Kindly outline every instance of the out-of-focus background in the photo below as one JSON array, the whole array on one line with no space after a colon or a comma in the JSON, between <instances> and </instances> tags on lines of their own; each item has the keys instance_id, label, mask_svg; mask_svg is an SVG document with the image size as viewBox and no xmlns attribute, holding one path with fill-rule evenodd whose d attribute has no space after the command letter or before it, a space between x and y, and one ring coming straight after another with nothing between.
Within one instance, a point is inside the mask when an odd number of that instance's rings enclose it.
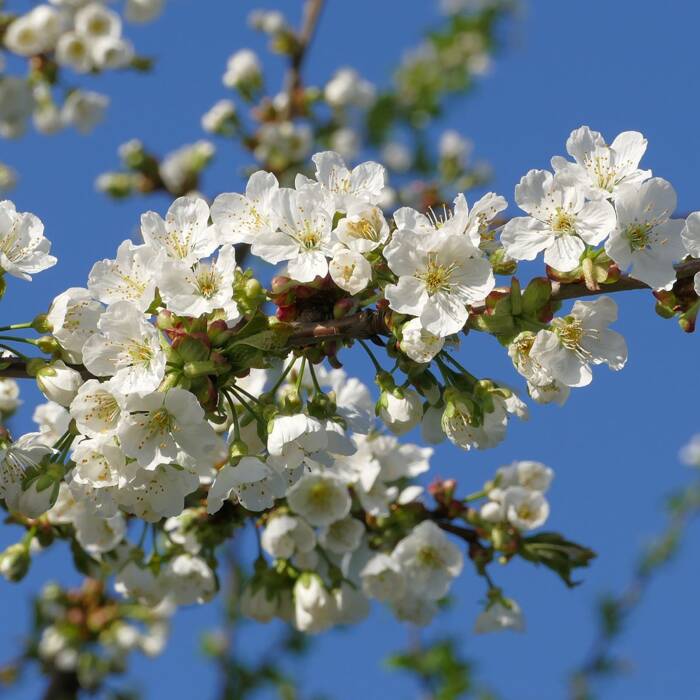
<instances>
[{"instance_id":1,"label":"out-of-focus background","mask_svg":"<svg viewBox=\"0 0 700 700\"><path fill-rule=\"evenodd\" d=\"M516 459L539 459L556 470L549 527L590 546L600 554L577 589L568 590L551 573L516 563L495 574L499 585L520 603L529 623L527 633L475 637L471 631L484 590L481 581L465 573L454 588L455 604L422 634L426 640L450 633L460 636L460 651L476 662L478 674L506 699L535 700L564 697L567 673L586 655L594 631L592 607L601 592L619 590L629 577L638 548L661 524L663 495L688 480L687 468L678 464L677 451L700 427L697 339L654 315L651 294L632 293L616 297L622 312L617 328L628 338L630 360L619 375L599 368L591 388L574 392L565 408L533 406L529 423L512 422L505 443L487 452L463 453L449 445L437 449L431 475L457 478L465 491L478 487L498 466ZM550 156L563 153L568 132L585 123L611 139L622 130L642 131L650 143L643 165L675 184L682 213L700 209L700 149L697 34L700 6L687 0L664 4L626 0L577 3L523 0L520 12L501 28L502 47L474 94L454 106L441 126L454 128L475 142L474 158L488 161L495 172L487 187L512 199L514 185L528 169L548 167ZM0 309L2 323L29 319L67 286L82 285L94 260L112 256L120 240L135 235L142 210L168 208L165 196L114 203L93 190L95 176L115 165L117 146L135 136L160 153L202 137L200 117L225 91L220 80L229 54L244 46L259 50L269 83L282 81L283 61L264 52L265 38L250 31L245 20L258 1L170 0L161 20L130 32L141 52L158 58L152 74L104 74L98 88L112 97L107 119L89 139L66 132L50 138L31 134L18 141L0 143L0 157L18 168L22 177L11 197L20 209L34 212L43 220L60 264L26 284L10 278L8 294ZM622 641L621 650L631 663L627 676L606 687L601 696L613 700L661 700L700 697L696 663L700 608L697 596L700 526L694 525L678 560L658 578ZM308 83L324 84L339 65L350 65L381 87L407 47L416 44L425 27L439 19L437 3L426 0L401 3L329 0L305 68ZM382 668L383 657L407 646L408 629L377 608L368 620L352 629L324 634L298 670L306 694L320 693L335 699L417 697L411 680ZM178 612L167 649L157 660L135 659L131 677L147 698L213 697L218 679L200 652L200 633L217 625L220 611L217 603ZM58 549L36 559L29 577L19 587L0 580L0 660L16 654L26 626L30 596L49 578L77 583L65 551ZM475 374L513 381L512 368L492 338L468 337L459 355ZM222 142L202 185L208 195L241 189L242 153ZM248 625L237 643L243 655L259 655L270 641L270 627ZM22 407L12 422L17 430L29 430L37 392L27 383ZM30 700L40 696L41 682L30 679L7 697ZM371 368L359 354L345 366L371 383ZM266 2L298 20L301 3ZM16 532L2 528L0 546L13 542Z\"/></svg>"}]
</instances>

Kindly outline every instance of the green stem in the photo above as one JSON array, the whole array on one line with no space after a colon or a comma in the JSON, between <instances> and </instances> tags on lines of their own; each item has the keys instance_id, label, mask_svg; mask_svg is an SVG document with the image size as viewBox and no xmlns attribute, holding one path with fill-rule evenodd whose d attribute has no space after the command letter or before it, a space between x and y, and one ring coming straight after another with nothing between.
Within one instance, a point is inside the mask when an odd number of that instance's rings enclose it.
<instances>
[{"instance_id":1,"label":"green stem","mask_svg":"<svg viewBox=\"0 0 700 700\"><path fill-rule=\"evenodd\" d=\"M370 358L375 368L378 373L382 373L385 371L381 365L372 351L364 340L358 338L358 341Z\"/></svg>"},{"instance_id":2,"label":"green stem","mask_svg":"<svg viewBox=\"0 0 700 700\"><path fill-rule=\"evenodd\" d=\"M483 489L472 493L463 498L462 501L466 503L473 501L478 500L487 496L487 491Z\"/></svg>"},{"instance_id":3,"label":"green stem","mask_svg":"<svg viewBox=\"0 0 700 700\"><path fill-rule=\"evenodd\" d=\"M19 330L32 328L33 322L28 322L24 323L13 324L5 326L0 326L0 331Z\"/></svg>"},{"instance_id":4,"label":"green stem","mask_svg":"<svg viewBox=\"0 0 700 700\"><path fill-rule=\"evenodd\" d=\"M454 358L447 352L443 350L440 354L442 355L471 381L475 383L479 380L467 370Z\"/></svg>"},{"instance_id":5,"label":"green stem","mask_svg":"<svg viewBox=\"0 0 700 700\"><path fill-rule=\"evenodd\" d=\"M242 406L254 417L256 421L261 422L262 418L258 412L253 409L241 395L237 393L236 389L233 387L228 387L228 389Z\"/></svg>"},{"instance_id":6,"label":"green stem","mask_svg":"<svg viewBox=\"0 0 700 700\"><path fill-rule=\"evenodd\" d=\"M302 356L301 366L297 377L296 386L297 395L301 396L301 388L302 384L307 360L305 356Z\"/></svg>"},{"instance_id":7,"label":"green stem","mask_svg":"<svg viewBox=\"0 0 700 700\"><path fill-rule=\"evenodd\" d=\"M241 439L240 432L240 427L238 419L237 411L234 403L230 395L225 391L222 392L227 401L232 415L232 419L234 430L234 440L237 441Z\"/></svg>"},{"instance_id":8,"label":"green stem","mask_svg":"<svg viewBox=\"0 0 700 700\"><path fill-rule=\"evenodd\" d=\"M270 394L274 395L277 391L292 369L296 362L294 358L284 370L274 385L270 390Z\"/></svg>"},{"instance_id":9,"label":"green stem","mask_svg":"<svg viewBox=\"0 0 700 700\"><path fill-rule=\"evenodd\" d=\"M19 342L29 344L36 346L39 342L33 339L4 335L0 335L0 340L3 340L15 342Z\"/></svg>"},{"instance_id":10,"label":"green stem","mask_svg":"<svg viewBox=\"0 0 700 700\"><path fill-rule=\"evenodd\" d=\"M247 391L241 387L234 384L233 387L235 387L236 391L242 394L248 398L256 403L260 404L260 403L259 399L251 394Z\"/></svg>"},{"instance_id":11,"label":"green stem","mask_svg":"<svg viewBox=\"0 0 700 700\"><path fill-rule=\"evenodd\" d=\"M317 377L315 370L313 366L313 363L309 362L309 368L313 383L316 394L322 394L324 393L321 388L319 383Z\"/></svg>"},{"instance_id":12,"label":"green stem","mask_svg":"<svg viewBox=\"0 0 700 700\"><path fill-rule=\"evenodd\" d=\"M3 343L0 343L0 348L4 349L8 351L20 359L26 362L32 359L26 355L12 347Z\"/></svg>"}]
</instances>

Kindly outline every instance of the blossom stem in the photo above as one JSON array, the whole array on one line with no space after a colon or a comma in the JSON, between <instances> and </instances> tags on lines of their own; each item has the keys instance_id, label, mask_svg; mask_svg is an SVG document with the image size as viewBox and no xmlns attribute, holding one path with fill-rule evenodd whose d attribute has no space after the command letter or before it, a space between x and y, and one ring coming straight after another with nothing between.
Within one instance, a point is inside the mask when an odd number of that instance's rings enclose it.
<instances>
[{"instance_id":1,"label":"blossom stem","mask_svg":"<svg viewBox=\"0 0 700 700\"><path fill-rule=\"evenodd\" d=\"M228 389L242 406L254 417L256 421L261 422L262 418L258 412L252 408L244 398L232 387L228 387Z\"/></svg>"},{"instance_id":2,"label":"blossom stem","mask_svg":"<svg viewBox=\"0 0 700 700\"><path fill-rule=\"evenodd\" d=\"M313 363L309 362L309 369L316 394L323 394L323 392L318 381L315 370L313 366Z\"/></svg>"},{"instance_id":3,"label":"blossom stem","mask_svg":"<svg viewBox=\"0 0 700 700\"><path fill-rule=\"evenodd\" d=\"M231 412L234 431L234 440L237 441L241 440L240 431L240 427L236 408L234 403L229 393L225 391L222 392L228 403Z\"/></svg>"},{"instance_id":4,"label":"blossom stem","mask_svg":"<svg viewBox=\"0 0 700 700\"><path fill-rule=\"evenodd\" d=\"M467 370L454 358L447 352L443 350L440 354L458 369L464 375L471 381L475 383L479 380Z\"/></svg>"},{"instance_id":5,"label":"blossom stem","mask_svg":"<svg viewBox=\"0 0 700 700\"><path fill-rule=\"evenodd\" d=\"M18 330L27 329L32 328L32 322L13 324L5 326L0 326L0 331L5 332L3 331Z\"/></svg>"},{"instance_id":6,"label":"blossom stem","mask_svg":"<svg viewBox=\"0 0 700 700\"><path fill-rule=\"evenodd\" d=\"M27 374L25 365L31 358L12 347L3 343L0 343L0 347L12 353L18 357L21 361L23 365L22 369L24 373L18 376L22 377L30 378L30 374ZM6 374L0 371L0 377L7 376L11 377L15 375L10 374Z\"/></svg>"},{"instance_id":7,"label":"blossom stem","mask_svg":"<svg viewBox=\"0 0 700 700\"><path fill-rule=\"evenodd\" d=\"M260 404L260 403L259 399L251 394L247 391L241 387L234 384L236 391L258 404ZM233 387L228 387L231 388Z\"/></svg>"},{"instance_id":8,"label":"blossom stem","mask_svg":"<svg viewBox=\"0 0 700 700\"><path fill-rule=\"evenodd\" d=\"M383 368L372 351L364 340L358 339L359 344L361 345L370 358L377 372L380 373L384 372Z\"/></svg>"},{"instance_id":9,"label":"blossom stem","mask_svg":"<svg viewBox=\"0 0 700 700\"><path fill-rule=\"evenodd\" d=\"M301 388L305 369L307 360L306 361L306 356L302 356L301 365L298 374L296 384L296 390L298 395L300 395Z\"/></svg>"},{"instance_id":10,"label":"blossom stem","mask_svg":"<svg viewBox=\"0 0 700 700\"><path fill-rule=\"evenodd\" d=\"M277 380L274 385L270 390L269 393L274 396L274 395L280 387L296 363L296 359L293 359L287 366L283 371L280 376Z\"/></svg>"},{"instance_id":11,"label":"blossom stem","mask_svg":"<svg viewBox=\"0 0 700 700\"><path fill-rule=\"evenodd\" d=\"M3 340L16 342L20 342L36 346L38 344L36 340L32 339L12 336L4 335L0 335L0 340Z\"/></svg>"}]
</instances>

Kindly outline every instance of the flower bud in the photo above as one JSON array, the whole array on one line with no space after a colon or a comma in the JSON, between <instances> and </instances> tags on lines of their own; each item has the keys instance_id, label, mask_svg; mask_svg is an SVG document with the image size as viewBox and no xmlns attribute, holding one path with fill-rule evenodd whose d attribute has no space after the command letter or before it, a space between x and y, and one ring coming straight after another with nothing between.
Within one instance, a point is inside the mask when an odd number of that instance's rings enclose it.
<instances>
[{"instance_id":1,"label":"flower bud","mask_svg":"<svg viewBox=\"0 0 700 700\"><path fill-rule=\"evenodd\" d=\"M59 360L49 365L46 365L38 370L36 374L37 385L47 399L55 402L65 407L69 406L83 382L82 377L79 372L69 367L63 361Z\"/></svg>"},{"instance_id":2,"label":"flower bud","mask_svg":"<svg viewBox=\"0 0 700 700\"><path fill-rule=\"evenodd\" d=\"M11 582L18 582L22 580L28 572L31 561L27 545L21 543L17 543L10 546L0 554L0 574L7 580Z\"/></svg>"},{"instance_id":3,"label":"flower bud","mask_svg":"<svg viewBox=\"0 0 700 700\"><path fill-rule=\"evenodd\" d=\"M31 325L33 329L40 333L50 333L53 329L52 324L48 320L47 314L38 314L33 320Z\"/></svg>"},{"instance_id":4,"label":"flower bud","mask_svg":"<svg viewBox=\"0 0 700 700\"><path fill-rule=\"evenodd\" d=\"M57 354L61 352L61 347L57 340L52 336L45 335L37 339L36 344L39 349L44 353L49 354Z\"/></svg>"}]
</instances>

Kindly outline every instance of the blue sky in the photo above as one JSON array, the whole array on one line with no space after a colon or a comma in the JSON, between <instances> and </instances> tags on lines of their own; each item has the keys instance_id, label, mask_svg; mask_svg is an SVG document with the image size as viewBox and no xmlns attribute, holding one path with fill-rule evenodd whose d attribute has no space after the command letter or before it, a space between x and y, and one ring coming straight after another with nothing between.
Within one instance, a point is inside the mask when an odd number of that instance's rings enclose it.
<instances>
[{"instance_id":1,"label":"blue sky","mask_svg":"<svg viewBox=\"0 0 700 700\"><path fill-rule=\"evenodd\" d=\"M617 327L629 340L630 362L620 374L598 369L592 387L575 392L565 408L534 407L529 424L512 424L506 443L488 452L464 454L448 446L436 451L433 474L458 478L466 491L478 486L500 465L516 459L540 459L556 469L550 525L600 552L581 587L570 592L549 572L518 564L493 572L498 583L521 604L530 626L526 635L472 636L471 629L484 591L480 581L466 573L455 588L456 605L424 633L426 638L458 633L464 653L476 661L481 675L507 699L534 700L564 698L566 672L583 657L592 636L592 606L600 592L619 589L627 579L638 548L662 523L662 495L691 478L677 460L677 449L699 428L696 401L698 387L697 340L655 316L649 294L618 295L621 318ZM676 186L681 213L700 208L697 76L699 59L695 45L700 6L688 0L664 4L627 0L574 3L530 0L504 34L506 47L474 95L456 103L445 123L475 140L477 157L490 161L495 172L490 188L511 198L514 184L531 167L547 167L551 155L563 153L566 137L573 128L586 123L610 137L627 128L643 131L650 143L644 165ZM28 284L13 281L0 311L2 322L22 321L45 309L47 301L68 286L81 285L95 259L112 256L119 242L134 233L141 211L168 206L163 197L115 204L94 193L93 178L116 165L116 146L135 136L160 153L200 137L199 116L224 94L220 79L228 55L244 45L263 50L264 40L245 27L245 15L259 3L170 0L165 16L154 25L130 30L141 52L159 57L152 75L110 75L94 83L113 97L107 122L88 140L70 133L0 143L0 159L15 165L23 177L12 197L19 207L42 217L60 264ZM622 649L634 662L630 676L607 687L602 696L610 700L661 700L697 695L697 562L700 551L700 527L694 526L677 562L659 578L623 640ZM352 65L370 79L382 84L405 49L416 42L424 25L438 18L433 1L404 3L330 0L306 68L311 82L324 81L338 65ZM327 691L340 700L358 697L416 698L413 684L381 669L381 658L407 644L407 629L379 610L355 629L325 634L299 670L308 691ZM183 697L192 690L211 698L217 680L197 651L200 632L216 623L217 605L179 613L167 651L156 661L136 660L133 678L149 697ZM30 577L19 587L0 581L3 630L0 640L0 660L13 656L24 629L30 593L49 577L74 580L62 552L38 557ZM508 359L491 338L469 337L459 356L473 373L514 381ZM239 189L240 153L224 142L204 184L208 194ZM268 644L270 629L247 627L241 643L251 655ZM27 430L35 391L27 385L16 427ZM368 364L358 355L347 366L369 380ZM13 698L37 698L37 683L29 682ZM274 57L267 66L272 84L281 78L280 62ZM12 531L0 529L0 544L11 541ZM301 6L281 1L266 6Z\"/></svg>"}]
</instances>

